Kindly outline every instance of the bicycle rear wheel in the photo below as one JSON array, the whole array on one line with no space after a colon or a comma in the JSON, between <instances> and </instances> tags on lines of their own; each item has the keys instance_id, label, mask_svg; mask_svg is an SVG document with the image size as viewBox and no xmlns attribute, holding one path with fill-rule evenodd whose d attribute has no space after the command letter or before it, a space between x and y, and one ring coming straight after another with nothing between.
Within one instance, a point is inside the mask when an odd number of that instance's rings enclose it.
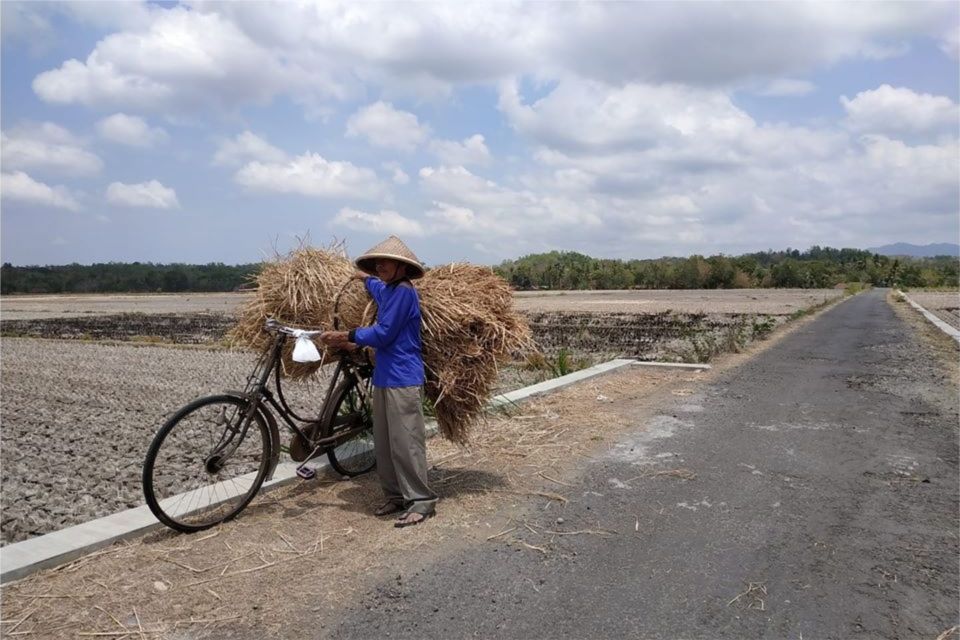
<instances>
[{"instance_id":1,"label":"bicycle rear wheel","mask_svg":"<svg viewBox=\"0 0 960 640\"><path fill-rule=\"evenodd\" d=\"M375 467L376 461L374 450L373 435L372 410L370 404L371 387L368 379L359 379L349 377L339 384L334 391L333 400L324 417L323 424L323 437L342 435L342 440L328 450L328 457L332 467L340 474L353 477L370 471Z\"/></svg>"},{"instance_id":2,"label":"bicycle rear wheel","mask_svg":"<svg viewBox=\"0 0 960 640\"><path fill-rule=\"evenodd\" d=\"M179 410L162 427L149 447L143 470L143 487L146 501L154 515L165 525L182 532L200 531L233 518L247 506L262 485L269 466L271 441L268 426L257 411L245 425L244 420L250 405L248 401L230 395L219 395L198 399Z\"/></svg>"}]
</instances>

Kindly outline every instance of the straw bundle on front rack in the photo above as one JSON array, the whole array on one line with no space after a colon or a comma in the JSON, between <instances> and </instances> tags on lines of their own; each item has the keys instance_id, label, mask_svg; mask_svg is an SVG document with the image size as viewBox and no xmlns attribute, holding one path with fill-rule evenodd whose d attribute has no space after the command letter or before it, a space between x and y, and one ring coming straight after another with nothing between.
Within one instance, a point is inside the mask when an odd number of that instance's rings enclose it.
<instances>
[{"instance_id":1,"label":"straw bundle on front rack","mask_svg":"<svg viewBox=\"0 0 960 640\"><path fill-rule=\"evenodd\" d=\"M421 300L423 357L427 371L426 395L433 404L441 435L461 445L468 440L471 426L480 418L497 382L499 363L529 349L532 342L526 320L513 309L513 299L509 284L488 268L466 264L451 264L429 270L422 279L413 281ZM339 293L339 329L347 329L371 322L375 314L368 307L370 300L361 283L347 284L357 271L338 245L330 249L300 249L266 264L256 279L256 295L242 310L238 324L230 334L235 343L255 349L263 349L271 338L262 329L264 319L272 317L284 323L305 328L333 328L333 304ZM303 378L314 373L319 365L295 363L291 358L290 347L284 355L284 373L293 378ZM334 354L327 354L326 363L335 360Z\"/></svg>"},{"instance_id":2,"label":"straw bundle on front rack","mask_svg":"<svg viewBox=\"0 0 960 640\"><path fill-rule=\"evenodd\" d=\"M264 264L258 275L254 277L255 295L241 310L237 325L229 333L228 338L233 344L263 351L273 340L264 329L264 321L272 317L281 323L299 328L331 330L333 326L334 300L341 293L339 303L340 316L343 321L359 323L369 299L362 286L344 286L356 271L339 244L326 249L301 248ZM284 375L294 379L300 379L310 376L318 370L321 363L299 363L292 360L293 340L288 340L285 346L282 363ZM323 363L336 362L336 356L329 351L323 359ZM314 340L319 350L324 348L318 340Z\"/></svg>"}]
</instances>

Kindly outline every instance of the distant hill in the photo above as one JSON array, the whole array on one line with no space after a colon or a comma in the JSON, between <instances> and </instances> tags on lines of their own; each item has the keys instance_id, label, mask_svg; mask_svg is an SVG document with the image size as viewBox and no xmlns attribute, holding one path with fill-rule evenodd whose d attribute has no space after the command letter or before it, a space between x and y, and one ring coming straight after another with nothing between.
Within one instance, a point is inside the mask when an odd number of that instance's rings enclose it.
<instances>
[{"instance_id":1,"label":"distant hill","mask_svg":"<svg viewBox=\"0 0 960 640\"><path fill-rule=\"evenodd\" d=\"M938 256L960 256L960 245L951 243L943 243L923 245L916 245L908 243L896 243L868 249L867 250L873 253L889 256L931 257Z\"/></svg>"}]
</instances>

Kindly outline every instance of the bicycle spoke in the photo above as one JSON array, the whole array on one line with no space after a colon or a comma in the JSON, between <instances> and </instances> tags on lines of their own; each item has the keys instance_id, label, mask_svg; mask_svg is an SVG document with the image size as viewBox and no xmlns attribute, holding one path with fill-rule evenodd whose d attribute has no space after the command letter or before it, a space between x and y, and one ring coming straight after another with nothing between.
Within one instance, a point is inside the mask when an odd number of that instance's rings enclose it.
<instances>
[{"instance_id":1,"label":"bicycle spoke","mask_svg":"<svg viewBox=\"0 0 960 640\"><path fill-rule=\"evenodd\" d=\"M211 526L235 514L247 504L262 483L268 462L269 438L266 426L256 413L247 425L242 424L249 412L244 401L228 397L214 397L200 401L182 411L165 426L149 453L144 484L150 506L163 522L181 530L195 530Z\"/></svg>"},{"instance_id":2,"label":"bicycle spoke","mask_svg":"<svg viewBox=\"0 0 960 640\"><path fill-rule=\"evenodd\" d=\"M330 436L344 433L346 438L327 453L332 465L338 472L351 476L358 475L371 470L375 464L372 436L372 418L369 406L366 401L369 396L357 385L369 386L367 381L359 382L353 381L338 390L340 394L335 400L334 409L329 418L328 428Z\"/></svg>"}]
</instances>

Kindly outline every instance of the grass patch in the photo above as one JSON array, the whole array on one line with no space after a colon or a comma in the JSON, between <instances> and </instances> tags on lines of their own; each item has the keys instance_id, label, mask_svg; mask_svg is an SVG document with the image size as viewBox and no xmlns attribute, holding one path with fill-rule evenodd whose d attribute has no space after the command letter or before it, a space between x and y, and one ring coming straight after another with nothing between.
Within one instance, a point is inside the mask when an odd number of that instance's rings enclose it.
<instances>
[{"instance_id":1,"label":"grass patch","mask_svg":"<svg viewBox=\"0 0 960 640\"><path fill-rule=\"evenodd\" d=\"M588 358L575 358L571 351L565 347L562 347L552 355L536 352L527 355L523 367L528 370L545 372L546 379L560 377L585 368L591 364Z\"/></svg>"},{"instance_id":2,"label":"grass patch","mask_svg":"<svg viewBox=\"0 0 960 640\"><path fill-rule=\"evenodd\" d=\"M776 326L776 322L773 317L766 316L759 318L755 318L752 323L751 330L753 340L761 340L767 338Z\"/></svg>"}]
</instances>

